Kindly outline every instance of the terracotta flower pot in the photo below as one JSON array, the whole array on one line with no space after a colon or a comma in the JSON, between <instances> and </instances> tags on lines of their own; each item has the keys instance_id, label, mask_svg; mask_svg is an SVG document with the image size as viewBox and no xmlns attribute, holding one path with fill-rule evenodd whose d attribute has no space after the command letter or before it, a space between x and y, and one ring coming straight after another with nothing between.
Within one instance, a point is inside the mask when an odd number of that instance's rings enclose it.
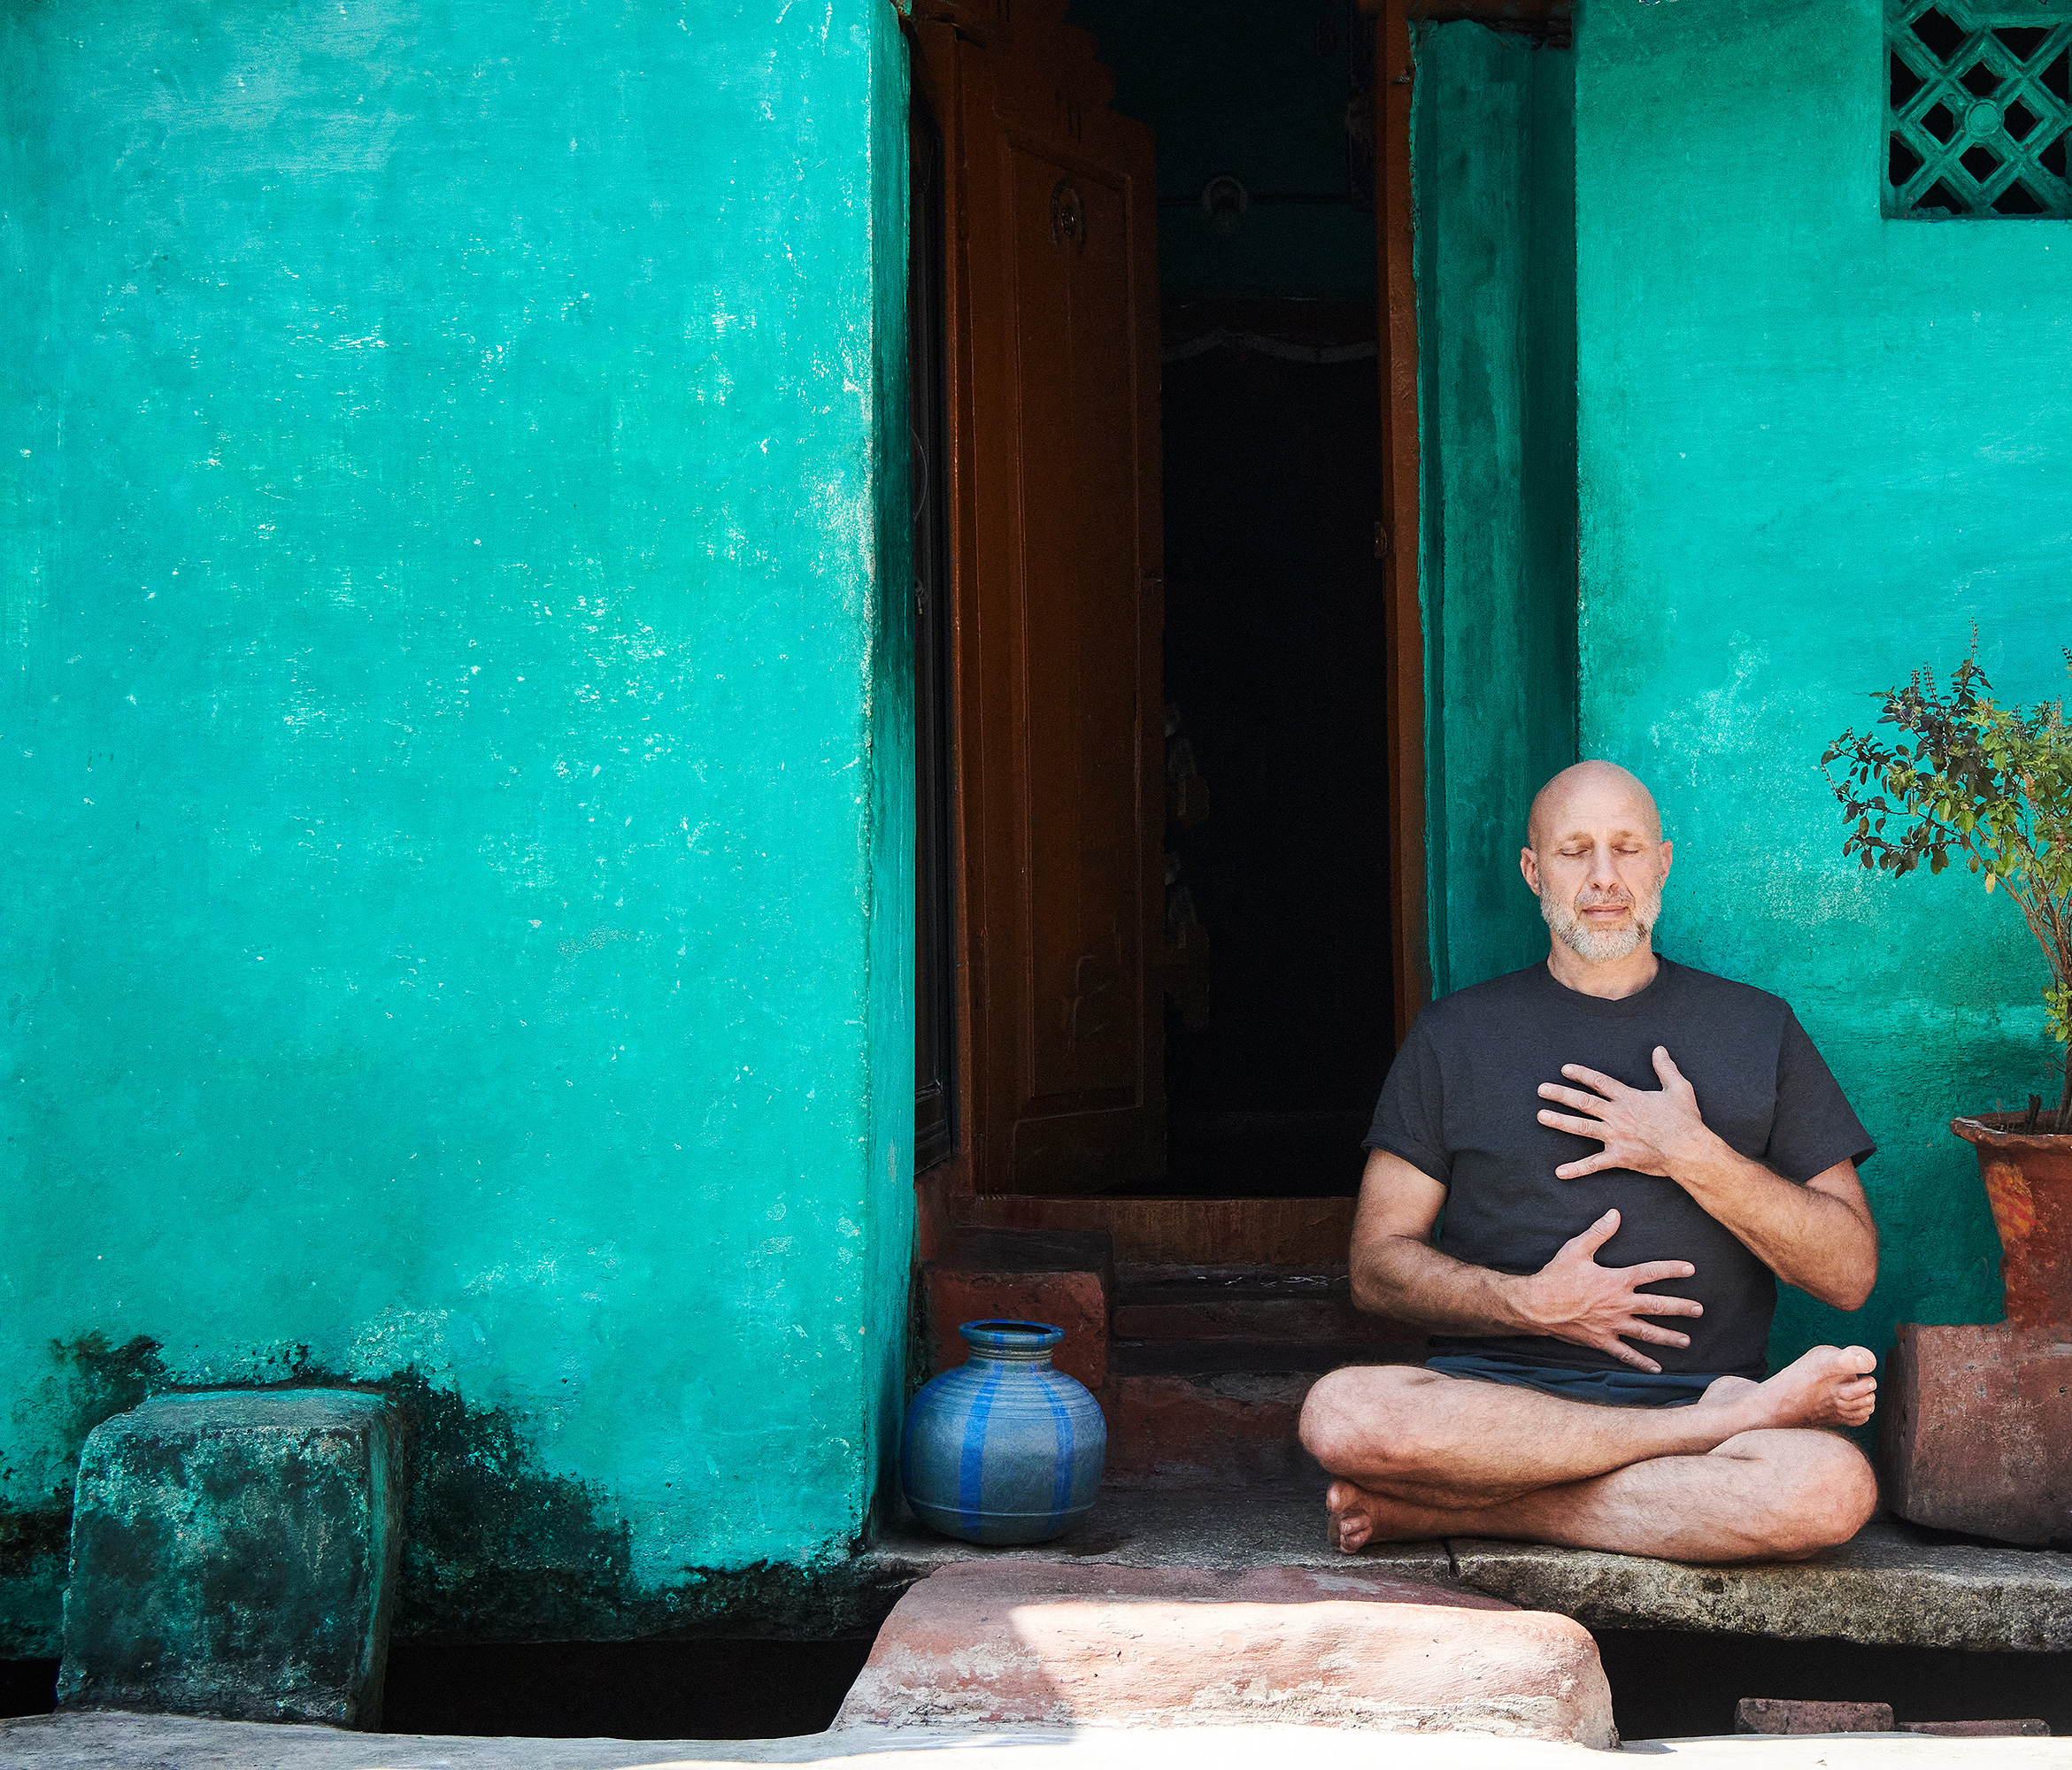
<instances>
[{"instance_id":1,"label":"terracotta flower pot","mask_svg":"<svg viewBox=\"0 0 2072 1770\"><path fill-rule=\"evenodd\" d=\"M2017 1328L2038 1329L2072 1322L2072 1135L2025 1133L2016 1128L2023 1115L2001 1113L1953 1120L1953 1132L1974 1145L2004 1254L2002 1264L2007 1323Z\"/></svg>"}]
</instances>

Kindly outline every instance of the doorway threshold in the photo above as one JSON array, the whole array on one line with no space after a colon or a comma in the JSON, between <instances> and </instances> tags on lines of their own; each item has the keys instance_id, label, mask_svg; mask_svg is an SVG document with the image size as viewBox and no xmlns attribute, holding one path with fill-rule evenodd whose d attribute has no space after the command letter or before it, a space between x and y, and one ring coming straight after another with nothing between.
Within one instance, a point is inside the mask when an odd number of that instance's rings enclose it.
<instances>
[{"instance_id":1,"label":"doorway threshold","mask_svg":"<svg viewBox=\"0 0 2072 1770\"><path fill-rule=\"evenodd\" d=\"M1349 1197L1068 1197L1003 1194L979 1196L969 1201L967 1226L1025 1230L1105 1230L1113 1236L1116 1260L1151 1266L1257 1266L1297 1271L1343 1268L1347 1259L1356 1200Z\"/></svg>"}]
</instances>

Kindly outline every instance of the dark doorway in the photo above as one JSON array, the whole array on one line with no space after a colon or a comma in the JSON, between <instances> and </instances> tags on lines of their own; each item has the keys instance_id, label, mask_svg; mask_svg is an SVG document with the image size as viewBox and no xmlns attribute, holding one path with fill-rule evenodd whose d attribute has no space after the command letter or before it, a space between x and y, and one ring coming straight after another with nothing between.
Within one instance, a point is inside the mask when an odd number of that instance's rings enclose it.
<instances>
[{"instance_id":1,"label":"dark doorway","mask_svg":"<svg viewBox=\"0 0 2072 1770\"><path fill-rule=\"evenodd\" d=\"M1383 611L1375 552L1380 439L1373 305L1299 299L1177 304L1167 312L1163 390L1167 583L1165 635L1166 692L1183 767L1198 771L1207 815L1168 833L1177 912L1197 919L1204 938L1205 989L1167 1003L1168 1192L1231 1196L1316 1196L1355 1189L1368 1109L1392 1048Z\"/></svg>"},{"instance_id":2,"label":"dark doorway","mask_svg":"<svg viewBox=\"0 0 2072 1770\"><path fill-rule=\"evenodd\" d=\"M1194 0L979 0L955 19L914 18L916 395L931 373L918 328L944 313L946 449L925 450L917 397L917 457L948 465L945 536L917 529L917 557L953 563L938 599L923 576L920 607L951 605L941 763L955 820L947 948L928 935L927 821L937 804L923 737L920 1158L944 1147L930 1115L954 1074L961 1122L932 1191L955 1217L1016 1214L990 1199L1057 1200L1059 1223L1092 1201L1345 1200L1357 1189L1363 1124L1390 1050L1398 1008L1391 780L1407 721L1388 686L1404 650L1377 552L1383 489L1375 220L1375 34L1350 0L1271 8ZM953 1067L928 1043L932 1014L956 1026ZM928 173L928 107L942 128L941 186Z\"/></svg>"},{"instance_id":3,"label":"dark doorway","mask_svg":"<svg viewBox=\"0 0 2072 1770\"><path fill-rule=\"evenodd\" d=\"M1168 789L1165 1050L1168 1138L1165 1174L1137 1194L1188 1197L1312 1197L1355 1192L1363 1160L1360 1140L1394 1043L1386 598L1376 541L1383 478L1374 185L1373 29L1348 0L1263 8L1232 0L1074 0L1072 13L1115 77L1117 108L1150 124L1157 143L1161 310L1161 415L1166 576L1163 639Z\"/></svg>"}]
</instances>

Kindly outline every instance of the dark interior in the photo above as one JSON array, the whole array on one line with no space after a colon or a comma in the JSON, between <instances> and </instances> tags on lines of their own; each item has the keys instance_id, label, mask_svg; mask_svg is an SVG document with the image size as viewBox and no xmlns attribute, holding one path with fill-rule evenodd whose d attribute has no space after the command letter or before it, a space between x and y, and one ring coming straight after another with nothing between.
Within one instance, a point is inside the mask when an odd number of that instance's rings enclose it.
<instances>
[{"instance_id":1,"label":"dark interior","mask_svg":"<svg viewBox=\"0 0 2072 1770\"><path fill-rule=\"evenodd\" d=\"M1318 1196L1357 1190L1363 1132L1393 1046L1382 570L1376 558L1381 455L1373 188L1372 27L1347 0L1264 8L1227 0L1075 0L1072 12L1115 78L1115 109L1152 127L1158 148L1165 568L1164 670L1174 820L1167 827L1168 939L1188 930L1199 952L1165 1010L1167 1173L1136 1191L1194 1197Z\"/></svg>"},{"instance_id":2,"label":"dark interior","mask_svg":"<svg viewBox=\"0 0 2072 1770\"><path fill-rule=\"evenodd\" d=\"M1356 1188L1367 1112L1392 1048L1383 658L1385 637L1375 540L1379 494L1379 411L1372 305L1298 299L1178 304L1167 313L1163 397L1167 579L1165 669L1168 718L1202 781L1208 815L1168 833L1170 896L1205 935L1207 985L1194 1012L1167 1002L1165 1072L1170 1115L1167 1192L1215 1195L1321 1195ZM1219 335L1249 341L1179 354Z\"/></svg>"}]
</instances>

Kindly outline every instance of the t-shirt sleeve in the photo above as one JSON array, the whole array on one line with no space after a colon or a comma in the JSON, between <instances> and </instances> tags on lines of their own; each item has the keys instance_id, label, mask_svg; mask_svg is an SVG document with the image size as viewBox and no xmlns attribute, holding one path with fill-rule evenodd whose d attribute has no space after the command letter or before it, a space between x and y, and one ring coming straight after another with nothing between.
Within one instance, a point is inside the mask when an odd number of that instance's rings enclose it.
<instances>
[{"instance_id":1,"label":"t-shirt sleeve","mask_svg":"<svg viewBox=\"0 0 2072 1770\"><path fill-rule=\"evenodd\" d=\"M1876 1147L1850 1105L1827 1065L1789 1008L1785 1010L1777 1063L1775 1105L1765 1163L1785 1179L1802 1183L1845 1160L1864 1161Z\"/></svg>"},{"instance_id":2,"label":"t-shirt sleeve","mask_svg":"<svg viewBox=\"0 0 2072 1770\"><path fill-rule=\"evenodd\" d=\"M1442 1184L1449 1184L1452 1157L1445 1137L1444 1084L1438 1050L1424 1016L1421 1015L1397 1054L1385 1080L1364 1147L1393 1154Z\"/></svg>"}]
</instances>

